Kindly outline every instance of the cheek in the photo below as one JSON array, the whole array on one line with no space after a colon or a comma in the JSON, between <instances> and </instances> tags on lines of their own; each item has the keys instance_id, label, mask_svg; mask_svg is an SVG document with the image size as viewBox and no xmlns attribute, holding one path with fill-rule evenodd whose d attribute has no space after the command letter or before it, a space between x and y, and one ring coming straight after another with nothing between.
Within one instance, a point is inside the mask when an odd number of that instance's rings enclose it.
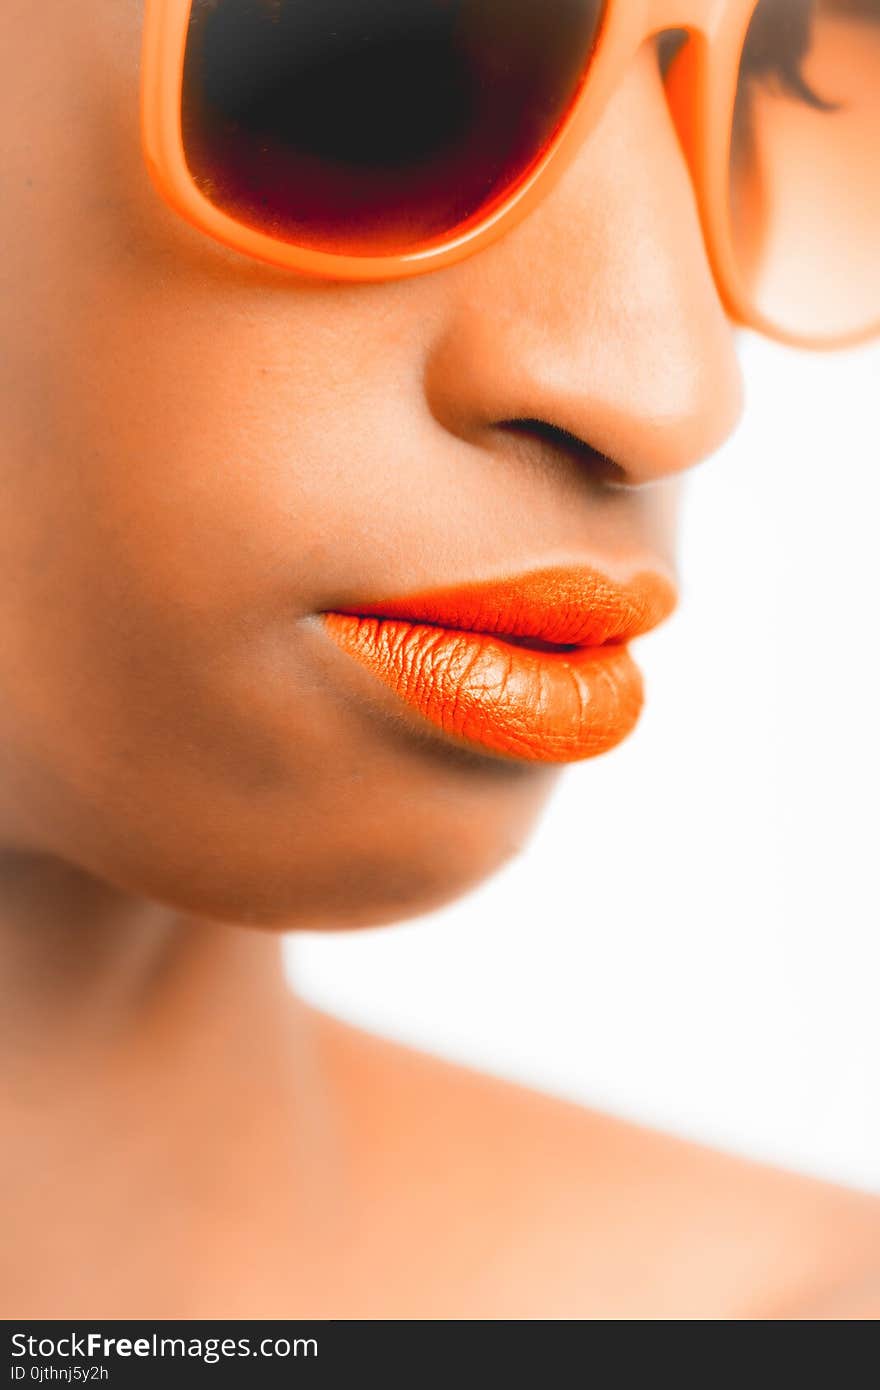
<instances>
[{"instance_id":1,"label":"cheek","mask_svg":"<svg viewBox=\"0 0 880 1390\"><path fill-rule=\"evenodd\" d=\"M9 140L9 120L0 129L4 174L2 352L0 387L4 441L34 510L34 549L47 534L62 538L65 551L82 548L81 565L104 569L154 607L233 621L276 588L280 604L301 593L307 610L316 572L334 582L333 539L350 534L345 521L369 510L369 492L360 496L351 422L371 415L373 430L393 429L394 403L370 387L379 363L399 351L396 378L416 371L421 353L388 325L387 293L375 312L373 296L293 283L208 242L165 207L150 184L140 156L137 77L142 7L92 0L79 21L69 9L56 20L13 25L28 78L10 74L10 107L0 93L0 111L28 111L28 141ZM31 87L47 94L37 105Z\"/></svg>"}]
</instances>

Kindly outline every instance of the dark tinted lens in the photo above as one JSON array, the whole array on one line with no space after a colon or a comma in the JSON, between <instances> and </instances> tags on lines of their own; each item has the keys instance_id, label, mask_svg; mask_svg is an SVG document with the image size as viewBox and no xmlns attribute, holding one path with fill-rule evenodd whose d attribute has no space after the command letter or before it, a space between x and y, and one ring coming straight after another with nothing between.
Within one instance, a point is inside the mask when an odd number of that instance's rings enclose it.
<instances>
[{"instance_id":1,"label":"dark tinted lens","mask_svg":"<svg viewBox=\"0 0 880 1390\"><path fill-rule=\"evenodd\" d=\"M185 60L182 117L184 149L195 183L215 205L251 226L299 244L353 255L421 247L468 223L510 191L543 152L578 91L600 24L603 0L193 0Z\"/></svg>"},{"instance_id":2,"label":"dark tinted lens","mask_svg":"<svg viewBox=\"0 0 880 1390\"><path fill-rule=\"evenodd\" d=\"M758 0L742 53L731 151L730 184L733 243L739 267L755 305L779 327L810 336L832 337L859 332L880 320L880 0Z\"/></svg>"}]
</instances>

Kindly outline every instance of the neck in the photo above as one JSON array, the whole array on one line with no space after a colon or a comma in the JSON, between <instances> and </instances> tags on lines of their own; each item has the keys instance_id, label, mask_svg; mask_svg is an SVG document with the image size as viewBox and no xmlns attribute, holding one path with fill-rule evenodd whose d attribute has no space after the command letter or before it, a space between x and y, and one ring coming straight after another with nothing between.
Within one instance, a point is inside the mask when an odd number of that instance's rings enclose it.
<instances>
[{"instance_id":1,"label":"neck","mask_svg":"<svg viewBox=\"0 0 880 1390\"><path fill-rule=\"evenodd\" d=\"M92 1061L149 1040L172 1040L185 1049L187 1039L215 1037L260 1018L262 1027L282 1016L288 1025L296 1002L285 985L280 936L268 932L190 918L168 906L133 897L58 860L32 855L0 855L0 988L4 1000L0 1024L0 1058L37 1059L41 1065L89 1056Z\"/></svg>"},{"instance_id":2,"label":"neck","mask_svg":"<svg viewBox=\"0 0 880 1390\"><path fill-rule=\"evenodd\" d=\"M0 1145L8 1157L18 1211L31 1213L20 1240L28 1248L43 1227L54 1232L71 1202L102 1211L108 1240L121 1220L129 1224L132 1192L155 1220L180 1222L180 1244L189 1230L193 1250L209 1235L235 1249L243 1234L260 1231L261 1248L269 1249L275 1230L296 1231L299 1243L308 1239L309 1219L324 1220L336 1147L335 1121L314 1016L286 986L279 935L254 928L193 919L160 904L136 900L57 861L21 856L0 858ZM143 1250L152 1250L153 1231L144 1229ZM142 1279L153 1279L146 1254Z\"/></svg>"}]
</instances>

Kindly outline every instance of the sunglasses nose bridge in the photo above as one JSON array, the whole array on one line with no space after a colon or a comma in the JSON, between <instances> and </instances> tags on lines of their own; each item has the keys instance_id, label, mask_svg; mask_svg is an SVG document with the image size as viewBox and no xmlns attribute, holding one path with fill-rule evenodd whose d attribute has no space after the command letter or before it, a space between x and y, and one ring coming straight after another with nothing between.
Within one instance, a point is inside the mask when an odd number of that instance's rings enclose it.
<instances>
[{"instance_id":1,"label":"sunglasses nose bridge","mask_svg":"<svg viewBox=\"0 0 880 1390\"><path fill-rule=\"evenodd\" d=\"M755 8L756 0L644 0L646 22L650 32L659 32L670 29L683 29L708 36L717 32L729 17L732 10L747 13Z\"/></svg>"},{"instance_id":2,"label":"sunglasses nose bridge","mask_svg":"<svg viewBox=\"0 0 880 1390\"><path fill-rule=\"evenodd\" d=\"M688 170L707 251L719 293L728 306L730 299L730 260L724 253L726 246L727 150L735 89L735 77L730 77L730 93L717 91L717 71L713 74L712 67L715 59L710 38L704 34L692 33L672 62L665 79L666 100Z\"/></svg>"},{"instance_id":3,"label":"sunglasses nose bridge","mask_svg":"<svg viewBox=\"0 0 880 1390\"><path fill-rule=\"evenodd\" d=\"M704 50L705 39L699 34L690 34L675 55L664 78L666 98L675 127L693 179L696 175L696 167L700 116L702 107L700 85L703 76Z\"/></svg>"}]
</instances>

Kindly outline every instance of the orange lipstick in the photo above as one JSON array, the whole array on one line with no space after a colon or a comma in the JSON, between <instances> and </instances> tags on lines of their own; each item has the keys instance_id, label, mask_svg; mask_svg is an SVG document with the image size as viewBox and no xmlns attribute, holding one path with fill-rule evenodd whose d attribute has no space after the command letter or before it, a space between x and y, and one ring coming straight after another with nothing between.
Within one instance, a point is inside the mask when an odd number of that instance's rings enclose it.
<instances>
[{"instance_id":1,"label":"orange lipstick","mask_svg":"<svg viewBox=\"0 0 880 1390\"><path fill-rule=\"evenodd\" d=\"M423 717L448 734L509 758L567 763L603 753L621 741L635 726L643 701L642 678L625 644L656 625L674 609L675 587L660 575L644 573L618 584L593 569L555 567L515 577L364 604L323 614L326 631L342 649L359 661Z\"/></svg>"}]
</instances>

